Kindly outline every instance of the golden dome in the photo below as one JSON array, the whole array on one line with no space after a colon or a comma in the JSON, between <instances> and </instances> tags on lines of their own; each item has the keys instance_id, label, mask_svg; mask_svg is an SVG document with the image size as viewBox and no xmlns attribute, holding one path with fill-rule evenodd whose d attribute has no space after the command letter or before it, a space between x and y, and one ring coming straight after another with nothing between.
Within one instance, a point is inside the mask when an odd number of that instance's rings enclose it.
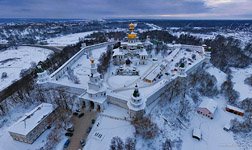
<instances>
[{"instance_id":1,"label":"golden dome","mask_svg":"<svg viewBox=\"0 0 252 150\"><path fill-rule=\"evenodd\" d=\"M132 32L133 31L135 27L136 26L132 23L129 24L129 28Z\"/></svg>"},{"instance_id":2,"label":"golden dome","mask_svg":"<svg viewBox=\"0 0 252 150\"><path fill-rule=\"evenodd\" d=\"M129 35L128 33L128 39L134 39L138 36L134 33L130 33Z\"/></svg>"}]
</instances>

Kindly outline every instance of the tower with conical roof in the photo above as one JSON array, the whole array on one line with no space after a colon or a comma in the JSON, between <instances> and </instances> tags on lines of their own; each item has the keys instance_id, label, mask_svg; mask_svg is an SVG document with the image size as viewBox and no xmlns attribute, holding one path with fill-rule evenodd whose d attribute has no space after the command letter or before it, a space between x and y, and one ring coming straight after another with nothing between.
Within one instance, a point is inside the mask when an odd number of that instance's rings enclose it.
<instances>
[{"instance_id":1,"label":"tower with conical roof","mask_svg":"<svg viewBox=\"0 0 252 150\"><path fill-rule=\"evenodd\" d=\"M136 117L138 118L142 117L145 111L145 109L144 111L146 105L143 99L142 98L137 85L136 85L130 100L129 100L127 104L129 108L130 117L134 117L132 118Z\"/></svg>"}]
</instances>

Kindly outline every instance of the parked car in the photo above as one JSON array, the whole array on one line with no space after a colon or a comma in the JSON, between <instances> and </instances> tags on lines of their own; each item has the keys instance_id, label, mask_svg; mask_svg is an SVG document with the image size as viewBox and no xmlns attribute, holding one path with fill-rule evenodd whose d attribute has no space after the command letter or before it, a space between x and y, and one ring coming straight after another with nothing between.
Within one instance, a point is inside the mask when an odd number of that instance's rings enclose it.
<instances>
[{"instance_id":1,"label":"parked car","mask_svg":"<svg viewBox=\"0 0 252 150\"><path fill-rule=\"evenodd\" d=\"M231 126L229 122L223 127L223 130L228 131L226 132L230 131Z\"/></svg>"},{"instance_id":2,"label":"parked car","mask_svg":"<svg viewBox=\"0 0 252 150\"><path fill-rule=\"evenodd\" d=\"M200 129L196 128L194 128L192 132L192 137L200 141L202 138L202 134Z\"/></svg>"},{"instance_id":3,"label":"parked car","mask_svg":"<svg viewBox=\"0 0 252 150\"><path fill-rule=\"evenodd\" d=\"M87 133L91 133L90 132L92 128L93 127L89 127L87 131Z\"/></svg>"},{"instance_id":4,"label":"parked car","mask_svg":"<svg viewBox=\"0 0 252 150\"><path fill-rule=\"evenodd\" d=\"M84 113L81 113L77 116L80 118L84 116Z\"/></svg>"},{"instance_id":5,"label":"parked car","mask_svg":"<svg viewBox=\"0 0 252 150\"><path fill-rule=\"evenodd\" d=\"M82 147L85 146L85 140L83 138L80 142L80 143Z\"/></svg>"},{"instance_id":6,"label":"parked car","mask_svg":"<svg viewBox=\"0 0 252 150\"><path fill-rule=\"evenodd\" d=\"M51 125L49 125L48 124L47 129L51 129Z\"/></svg>"},{"instance_id":7,"label":"parked car","mask_svg":"<svg viewBox=\"0 0 252 150\"><path fill-rule=\"evenodd\" d=\"M64 144L64 148L67 148L69 146L70 142L69 138Z\"/></svg>"},{"instance_id":8,"label":"parked car","mask_svg":"<svg viewBox=\"0 0 252 150\"><path fill-rule=\"evenodd\" d=\"M73 133L72 132L69 132L65 133L65 136L69 136L69 137L73 136Z\"/></svg>"},{"instance_id":9,"label":"parked car","mask_svg":"<svg viewBox=\"0 0 252 150\"><path fill-rule=\"evenodd\" d=\"M70 132L74 132L74 127L72 126L66 129L68 130L66 131Z\"/></svg>"},{"instance_id":10,"label":"parked car","mask_svg":"<svg viewBox=\"0 0 252 150\"><path fill-rule=\"evenodd\" d=\"M75 116L78 116L80 114L77 112L73 112L74 117Z\"/></svg>"},{"instance_id":11,"label":"parked car","mask_svg":"<svg viewBox=\"0 0 252 150\"><path fill-rule=\"evenodd\" d=\"M95 119L92 119L92 124L96 123L95 122Z\"/></svg>"}]
</instances>

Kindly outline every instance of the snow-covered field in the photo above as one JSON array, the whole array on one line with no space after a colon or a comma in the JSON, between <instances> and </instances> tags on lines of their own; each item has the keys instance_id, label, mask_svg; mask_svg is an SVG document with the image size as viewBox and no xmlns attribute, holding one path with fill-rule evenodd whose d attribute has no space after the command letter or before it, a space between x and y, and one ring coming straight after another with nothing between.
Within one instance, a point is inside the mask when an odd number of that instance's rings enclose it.
<instances>
[{"instance_id":1,"label":"snow-covered field","mask_svg":"<svg viewBox=\"0 0 252 150\"><path fill-rule=\"evenodd\" d=\"M217 80L217 86L220 91L220 89L222 84L226 79L227 74L226 76L226 74L217 68L215 67L209 67L206 71L211 75L215 76Z\"/></svg>"},{"instance_id":2,"label":"snow-covered field","mask_svg":"<svg viewBox=\"0 0 252 150\"><path fill-rule=\"evenodd\" d=\"M241 101L247 98L252 98L252 87L244 83L244 80L252 75L252 65L244 69L232 68L232 73L233 77L232 81L234 82L234 90L238 91L240 93L239 97L239 101Z\"/></svg>"},{"instance_id":3,"label":"snow-covered field","mask_svg":"<svg viewBox=\"0 0 252 150\"><path fill-rule=\"evenodd\" d=\"M31 67L31 63L33 62L37 64L40 61L42 61L47 59L49 55L53 53L52 51L47 49L34 47L25 46L21 46L17 48L18 49L12 48L8 49L4 51L0 51L0 77L4 71L5 72L6 72L8 77L3 79L0 79L0 90L2 90L8 86L14 81L20 79L20 73L22 69L28 69Z\"/></svg>"},{"instance_id":4,"label":"snow-covered field","mask_svg":"<svg viewBox=\"0 0 252 150\"><path fill-rule=\"evenodd\" d=\"M134 129L134 128L130 123L129 121L121 120L116 119L108 117L107 116L110 116L119 118L123 119L125 117L129 117L127 113L127 110L121 108L113 105L109 105L108 108L101 114L108 115L104 116L100 115L97 119L86 141L87 142L84 148L84 150L108 150L110 146L112 138L117 136L120 137L125 143L126 138L131 137L133 137ZM101 134L102 136L100 139L95 136L95 133Z\"/></svg>"},{"instance_id":5,"label":"snow-covered field","mask_svg":"<svg viewBox=\"0 0 252 150\"><path fill-rule=\"evenodd\" d=\"M231 32L218 31L220 32L203 33L194 33L182 31L183 32L179 31L171 31L170 34L171 34L178 37L183 34L190 34L192 36L196 36L194 37L200 38L204 40L209 39L214 39L217 35L221 35L225 37L234 37L232 38L237 39L241 41L241 47L244 48L246 44L248 44L252 39L251 33L250 32L236 31L238 32L229 31Z\"/></svg>"},{"instance_id":6,"label":"snow-covered field","mask_svg":"<svg viewBox=\"0 0 252 150\"><path fill-rule=\"evenodd\" d=\"M58 37L52 38L46 40L48 44L48 45L53 46L66 46L68 45L77 43L79 40L79 38L83 38L93 33L95 31L90 31L88 32L84 32L71 34Z\"/></svg>"}]
</instances>

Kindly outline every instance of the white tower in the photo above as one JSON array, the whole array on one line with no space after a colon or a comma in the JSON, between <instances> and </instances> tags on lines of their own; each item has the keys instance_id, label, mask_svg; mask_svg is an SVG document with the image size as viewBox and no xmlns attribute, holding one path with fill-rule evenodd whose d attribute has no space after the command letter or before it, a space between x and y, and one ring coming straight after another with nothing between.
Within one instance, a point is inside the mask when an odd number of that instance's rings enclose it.
<instances>
[{"instance_id":1,"label":"white tower","mask_svg":"<svg viewBox=\"0 0 252 150\"><path fill-rule=\"evenodd\" d=\"M97 72L97 67L95 63L93 58L91 56L90 60L91 66L91 72L89 76L88 87L85 94L80 96L81 100L85 103L85 107L88 108L90 108L94 110L101 111L105 109L106 103L106 88L103 86L102 81L103 81L101 77L100 73Z\"/></svg>"},{"instance_id":2,"label":"white tower","mask_svg":"<svg viewBox=\"0 0 252 150\"><path fill-rule=\"evenodd\" d=\"M41 66L39 64L38 68L37 77L38 75L37 82L38 84L42 84L46 82L50 79L48 74L46 70L43 70Z\"/></svg>"},{"instance_id":3,"label":"white tower","mask_svg":"<svg viewBox=\"0 0 252 150\"><path fill-rule=\"evenodd\" d=\"M95 63L94 64L94 59L92 58L90 59L91 67L91 74L89 75L89 79L88 86L90 90L99 91L102 87L102 81L101 76L97 71L97 67Z\"/></svg>"},{"instance_id":4,"label":"white tower","mask_svg":"<svg viewBox=\"0 0 252 150\"><path fill-rule=\"evenodd\" d=\"M141 96L138 89L138 86L136 85L133 93L130 100L129 100L127 104L129 108L130 117L136 117L138 118L143 116L145 107L146 105Z\"/></svg>"}]
</instances>

